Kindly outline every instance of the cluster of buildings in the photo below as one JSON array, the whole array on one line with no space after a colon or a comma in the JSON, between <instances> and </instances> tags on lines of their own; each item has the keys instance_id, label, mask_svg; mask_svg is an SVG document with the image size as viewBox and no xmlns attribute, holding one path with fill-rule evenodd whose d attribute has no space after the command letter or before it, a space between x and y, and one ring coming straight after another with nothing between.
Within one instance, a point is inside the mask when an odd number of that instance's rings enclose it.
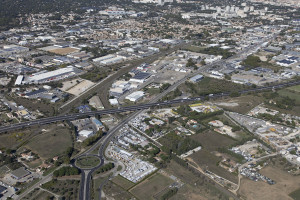
<instances>
[{"instance_id":1,"label":"cluster of buildings","mask_svg":"<svg viewBox=\"0 0 300 200\"><path fill-rule=\"evenodd\" d=\"M131 128L130 128L127 123L123 128L120 129L120 134L118 134L115 138L115 144L125 149L129 149L130 145L140 145L143 147L148 144L148 143L147 139L143 136L139 134Z\"/></svg>"},{"instance_id":2,"label":"cluster of buildings","mask_svg":"<svg viewBox=\"0 0 300 200\"><path fill-rule=\"evenodd\" d=\"M143 178L157 170L157 168L151 164L138 158L133 154L119 148L119 147L112 145L111 144L108 148L108 155L113 159L120 161L126 165L126 169L122 172L119 174L130 181L134 183L136 183L143 179Z\"/></svg>"},{"instance_id":3,"label":"cluster of buildings","mask_svg":"<svg viewBox=\"0 0 300 200\"><path fill-rule=\"evenodd\" d=\"M299 143L295 140L298 136L299 138L300 130L298 127L292 128L282 125L272 123L267 121L252 117L231 112L229 115L232 118L238 123L245 127L256 135L262 140L268 144L278 152L279 152L289 161L299 166L300 162L300 154L299 150L300 148Z\"/></svg>"},{"instance_id":4,"label":"cluster of buildings","mask_svg":"<svg viewBox=\"0 0 300 200\"><path fill-rule=\"evenodd\" d=\"M81 142L85 140L87 138L93 135L99 131L100 130L104 130L105 128L103 124L97 119L94 117L90 117L92 118L87 118L75 120L71 122L76 128L78 134L77 141Z\"/></svg>"}]
</instances>

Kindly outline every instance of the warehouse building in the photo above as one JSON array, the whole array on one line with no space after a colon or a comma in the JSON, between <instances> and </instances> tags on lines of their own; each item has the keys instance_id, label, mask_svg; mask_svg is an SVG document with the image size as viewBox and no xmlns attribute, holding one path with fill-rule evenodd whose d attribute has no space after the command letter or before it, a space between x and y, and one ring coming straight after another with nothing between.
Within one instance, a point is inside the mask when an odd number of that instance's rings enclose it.
<instances>
[{"instance_id":1,"label":"warehouse building","mask_svg":"<svg viewBox=\"0 0 300 200\"><path fill-rule=\"evenodd\" d=\"M25 78L25 82L30 83L38 83L49 82L58 80L70 77L75 75L81 72L82 71L72 66L68 66L68 67L55 70L54 71L38 73L30 75L26 80Z\"/></svg>"},{"instance_id":2,"label":"warehouse building","mask_svg":"<svg viewBox=\"0 0 300 200\"><path fill-rule=\"evenodd\" d=\"M145 93L142 91L138 91L134 92L126 97L125 99L130 100L128 101L136 102L144 97Z\"/></svg>"},{"instance_id":3,"label":"warehouse building","mask_svg":"<svg viewBox=\"0 0 300 200\"><path fill-rule=\"evenodd\" d=\"M30 174L32 174L27 170L24 168L26 167L21 167L11 172L11 176L16 179L19 180L29 175Z\"/></svg>"},{"instance_id":4,"label":"warehouse building","mask_svg":"<svg viewBox=\"0 0 300 200\"><path fill-rule=\"evenodd\" d=\"M205 76L199 74L195 76L191 78L190 77L190 82L195 83L203 79L204 77Z\"/></svg>"},{"instance_id":5,"label":"warehouse building","mask_svg":"<svg viewBox=\"0 0 300 200\"><path fill-rule=\"evenodd\" d=\"M141 72L137 74L128 81L134 82L137 82L142 83L146 81L151 75L150 73Z\"/></svg>"},{"instance_id":6,"label":"warehouse building","mask_svg":"<svg viewBox=\"0 0 300 200\"><path fill-rule=\"evenodd\" d=\"M19 75L16 80L15 83L15 85L21 85L24 78L24 76L23 75Z\"/></svg>"}]
</instances>

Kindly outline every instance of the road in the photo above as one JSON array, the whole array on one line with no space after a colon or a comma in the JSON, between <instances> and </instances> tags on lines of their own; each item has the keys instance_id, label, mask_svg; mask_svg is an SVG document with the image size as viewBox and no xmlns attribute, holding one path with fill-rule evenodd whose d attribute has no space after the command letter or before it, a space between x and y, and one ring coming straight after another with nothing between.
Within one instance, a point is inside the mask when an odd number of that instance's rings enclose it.
<instances>
[{"instance_id":1,"label":"road","mask_svg":"<svg viewBox=\"0 0 300 200\"><path fill-rule=\"evenodd\" d=\"M121 107L113 109L109 109L97 111L93 111L82 113L76 113L67 115L63 115L45 118L34 120L27 122L18 123L7 126L0 126L0 132L4 132L11 131L24 128L39 125L37 126L58 122L68 120L73 120L86 117L98 115L114 114L123 112L132 111L142 110L157 106L164 106L183 103L192 102L202 100L208 97L212 99L217 98L228 96L231 94L227 93L221 93L202 96L190 98L170 100L171 101L158 102L159 98L160 99L168 93L173 90L184 81L178 81L178 82L169 87L168 89L156 96L153 100L146 104L135 105L133 106ZM265 90L269 90L282 88L300 84L300 80L296 81L261 87L239 91L240 94L245 94L251 92L260 92Z\"/></svg>"},{"instance_id":2,"label":"road","mask_svg":"<svg viewBox=\"0 0 300 200\"><path fill-rule=\"evenodd\" d=\"M175 89L181 84L185 82L189 78L200 72L210 69L214 65L223 64L227 61L221 60L216 62L201 68L201 69L183 78L155 97L148 104L144 104L135 106L123 107L115 109L110 109L98 111L83 113L79 113L45 118L28 122L21 123L15 124L8 126L0 127L0 132L4 132L32 126L52 123L67 120L73 120L84 117L96 115L111 114L129 111L139 111L132 114L108 132L106 136L101 139L84 154L87 155L93 151L100 146L98 153L98 157L99 157L101 161L99 165L93 168L88 170L84 169L82 171L82 178L80 188L80 200L90 200L90 182L92 173L98 168L103 165L104 161L104 151L106 147L117 131L127 123L133 118L139 114L145 109L157 106L163 106L194 101L203 100L206 96L184 99L180 99L162 102L158 102L161 98L170 92ZM279 84L274 86L269 86L247 90L240 91L241 95L248 92L253 92L260 91L268 89L274 89L293 85L300 84L300 81L295 81L295 82ZM254 46L244 50L234 57L235 58L243 57L245 53L249 52L258 47L259 46ZM109 87L114 79L115 81L117 75L113 74L111 79L105 83L103 83L104 87ZM220 94L214 94L208 98L216 98L230 95L227 93L222 93ZM161 55L157 55L148 59L149 63L157 59ZM37 187L44 178L33 186L31 188ZM169 53L179 48L179 46L175 48L165 53ZM73 101L75 103L79 103L77 102L81 99L79 98ZM84 155L80 155L75 157L73 161L78 158ZM47 177L53 176L51 172ZM22 194L24 194L31 190L28 190ZM70 107L69 103L66 107ZM139 62L145 62L144 60ZM96 86L103 85L100 84ZM75 162L72 163L75 165ZM99 89L95 87L94 88Z\"/></svg>"}]
</instances>

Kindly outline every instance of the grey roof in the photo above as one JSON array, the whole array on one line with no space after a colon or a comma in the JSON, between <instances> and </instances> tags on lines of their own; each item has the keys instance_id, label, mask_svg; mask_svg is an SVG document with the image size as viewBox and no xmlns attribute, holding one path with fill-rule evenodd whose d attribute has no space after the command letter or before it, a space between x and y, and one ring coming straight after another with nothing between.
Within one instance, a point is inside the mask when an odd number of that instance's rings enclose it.
<instances>
[{"instance_id":1,"label":"grey roof","mask_svg":"<svg viewBox=\"0 0 300 200\"><path fill-rule=\"evenodd\" d=\"M31 173L24 168L26 167L21 167L11 172L11 175L18 179L22 178L30 174Z\"/></svg>"}]
</instances>

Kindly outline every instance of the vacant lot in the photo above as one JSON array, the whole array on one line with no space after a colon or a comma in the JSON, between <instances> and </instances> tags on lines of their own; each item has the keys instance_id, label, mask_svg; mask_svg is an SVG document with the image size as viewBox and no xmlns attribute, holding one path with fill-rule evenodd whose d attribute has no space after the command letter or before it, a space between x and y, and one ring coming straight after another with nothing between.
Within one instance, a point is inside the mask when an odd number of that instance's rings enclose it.
<instances>
[{"instance_id":1,"label":"vacant lot","mask_svg":"<svg viewBox=\"0 0 300 200\"><path fill-rule=\"evenodd\" d=\"M54 129L52 129L37 136L32 139L26 146L26 147L30 149L34 152L36 153L43 159L53 158L53 157L61 154L65 152L68 147L72 146L72 137L70 132L67 128L61 127L57 127Z\"/></svg>"},{"instance_id":2,"label":"vacant lot","mask_svg":"<svg viewBox=\"0 0 300 200\"><path fill-rule=\"evenodd\" d=\"M79 185L80 181L78 180L65 180L67 181L57 180L54 179L42 185L42 188L44 188L54 193L62 196L66 198L63 199L75 200L79 198Z\"/></svg>"},{"instance_id":3,"label":"vacant lot","mask_svg":"<svg viewBox=\"0 0 300 200\"><path fill-rule=\"evenodd\" d=\"M119 175L115 177L112 180L112 182L126 190L127 190L136 184L132 182Z\"/></svg>"},{"instance_id":4,"label":"vacant lot","mask_svg":"<svg viewBox=\"0 0 300 200\"><path fill-rule=\"evenodd\" d=\"M221 161L221 158L214 155L212 152L218 150L218 148L227 147L235 143L235 140L232 139L224 135L219 134L209 130L203 133L200 133L192 136L193 139L201 143L203 147L204 148L190 156L196 164L202 168L204 170L206 169L233 182L237 183L237 176L218 166L217 165L218 162Z\"/></svg>"},{"instance_id":5,"label":"vacant lot","mask_svg":"<svg viewBox=\"0 0 300 200\"><path fill-rule=\"evenodd\" d=\"M65 91L76 96L80 95L81 93L85 91L89 88L93 86L95 84L92 82L87 80L83 80L83 81L69 89L68 91Z\"/></svg>"},{"instance_id":6,"label":"vacant lot","mask_svg":"<svg viewBox=\"0 0 300 200\"><path fill-rule=\"evenodd\" d=\"M171 160L170 164L168 164L168 166L165 171L166 171L170 174L171 174L175 176L184 182L192 185L196 183L198 179L198 177L196 176L191 172L187 169L175 162L176 161Z\"/></svg>"},{"instance_id":7,"label":"vacant lot","mask_svg":"<svg viewBox=\"0 0 300 200\"><path fill-rule=\"evenodd\" d=\"M230 111L237 112L243 114L245 114L258 105L261 104L264 100L262 97L250 95L244 95L246 96L242 96L233 98L222 99L218 100L215 102L218 106Z\"/></svg>"},{"instance_id":8,"label":"vacant lot","mask_svg":"<svg viewBox=\"0 0 300 200\"><path fill-rule=\"evenodd\" d=\"M276 181L276 184L270 185L266 183L261 181L255 182L245 178L242 179L240 190L237 192L248 200L292 200L289 194L296 190L300 188L300 182L298 176L293 176L286 172L275 167L269 166L260 171L262 174Z\"/></svg>"},{"instance_id":9,"label":"vacant lot","mask_svg":"<svg viewBox=\"0 0 300 200\"><path fill-rule=\"evenodd\" d=\"M105 194L107 200L109 199L118 200L123 200L134 199L133 195L131 194L127 191L110 181L104 185L103 190Z\"/></svg>"},{"instance_id":10,"label":"vacant lot","mask_svg":"<svg viewBox=\"0 0 300 200\"><path fill-rule=\"evenodd\" d=\"M175 162L176 161L171 161L165 170L166 171L170 174L174 175L186 184L183 187L179 189L176 195L171 198L173 200L181 200L185 199L192 200L228 200L228 197L225 195L220 193L220 191L210 183L211 181L207 182L207 178L203 178L204 175L200 175L199 173L196 174L184 167L183 167Z\"/></svg>"},{"instance_id":11,"label":"vacant lot","mask_svg":"<svg viewBox=\"0 0 300 200\"><path fill-rule=\"evenodd\" d=\"M216 93L229 92L236 92L250 87L243 85L234 83L230 81L217 79L212 78L208 77L206 77L197 83L186 82L179 87L182 91L187 92L193 95L194 96L199 96L211 94Z\"/></svg>"},{"instance_id":12,"label":"vacant lot","mask_svg":"<svg viewBox=\"0 0 300 200\"><path fill-rule=\"evenodd\" d=\"M34 111L38 110L43 113L43 114L47 116L51 116L53 115L55 110L54 106L49 103L50 104L45 103L42 101L34 100L18 97L19 98L14 98L14 100L18 105L22 105L26 108L32 111Z\"/></svg>"},{"instance_id":13,"label":"vacant lot","mask_svg":"<svg viewBox=\"0 0 300 200\"><path fill-rule=\"evenodd\" d=\"M167 177L159 173L156 173L156 174L152 176L136 186L132 189L129 191L132 193L139 199L144 200L149 200L154 199L153 196L161 191L165 188L169 186L170 184L174 182L174 181Z\"/></svg>"},{"instance_id":14,"label":"vacant lot","mask_svg":"<svg viewBox=\"0 0 300 200\"><path fill-rule=\"evenodd\" d=\"M0 148L14 149L26 142L28 139L35 135L41 133L40 128L36 127L31 127L30 129L16 130L18 131L7 133L8 134L2 133L1 132L0 139Z\"/></svg>"}]
</instances>

